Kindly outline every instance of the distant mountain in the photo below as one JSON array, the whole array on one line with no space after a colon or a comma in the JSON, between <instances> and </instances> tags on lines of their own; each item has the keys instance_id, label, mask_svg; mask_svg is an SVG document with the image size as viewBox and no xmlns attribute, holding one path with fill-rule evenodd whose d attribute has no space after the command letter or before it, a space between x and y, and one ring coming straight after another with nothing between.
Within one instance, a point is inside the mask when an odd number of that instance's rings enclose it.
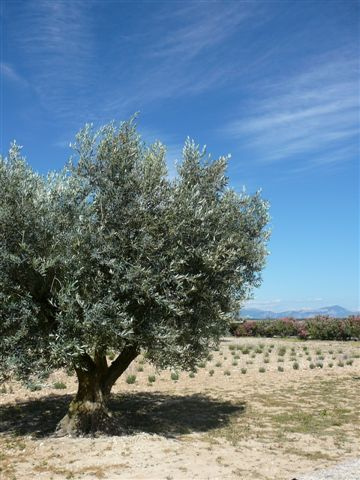
<instances>
[{"instance_id":1,"label":"distant mountain","mask_svg":"<svg viewBox=\"0 0 360 480\"><path fill-rule=\"evenodd\" d=\"M329 316L333 318L341 318L346 317L350 315L355 315L359 313L353 312L346 309L340 306L336 305L311 310L311 309L292 310L280 312L275 312L267 310L263 310L251 308L245 308L241 309L240 314L241 318L262 319L275 319L279 318L290 317L300 319L304 319L313 317L319 315L325 315Z\"/></svg>"}]
</instances>

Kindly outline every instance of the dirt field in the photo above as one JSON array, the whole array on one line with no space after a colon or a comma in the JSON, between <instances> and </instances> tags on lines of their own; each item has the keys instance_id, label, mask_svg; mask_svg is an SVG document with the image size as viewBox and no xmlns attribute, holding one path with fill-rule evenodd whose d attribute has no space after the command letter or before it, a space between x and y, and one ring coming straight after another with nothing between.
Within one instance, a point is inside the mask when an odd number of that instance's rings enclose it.
<instances>
[{"instance_id":1,"label":"dirt field","mask_svg":"<svg viewBox=\"0 0 360 480\"><path fill-rule=\"evenodd\" d=\"M192 378L188 373L179 372L179 380L168 371L157 372L141 357L133 364L115 386L112 408L125 433L119 437L82 438L57 438L50 436L76 389L75 379L60 371L52 375L39 390L31 392L14 383L0 386L0 479L28 479L110 479L199 479L290 480L300 474L360 455L360 344L353 342L307 342L279 339L227 338ZM136 375L135 384L127 384L126 379L129 374Z\"/></svg>"}]
</instances>

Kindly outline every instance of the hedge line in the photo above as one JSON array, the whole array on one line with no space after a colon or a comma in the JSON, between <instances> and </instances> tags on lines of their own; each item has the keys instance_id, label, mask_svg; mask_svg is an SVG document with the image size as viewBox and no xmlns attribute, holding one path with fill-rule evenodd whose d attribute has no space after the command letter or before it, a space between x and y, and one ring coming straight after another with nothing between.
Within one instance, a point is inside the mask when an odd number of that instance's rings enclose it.
<instances>
[{"instance_id":1,"label":"hedge line","mask_svg":"<svg viewBox=\"0 0 360 480\"><path fill-rule=\"evenodd\" d=\"M249 320L232 324L230 328L231 334L238 337L246 336L261 337L297 337L303 339L338 340L360 340L360 316L352 316L341 319L336 319L326 316L316 316L316 317L304 320L296 320L292 318L287 318L272 320Z\"/></svg>"}]
</instances>

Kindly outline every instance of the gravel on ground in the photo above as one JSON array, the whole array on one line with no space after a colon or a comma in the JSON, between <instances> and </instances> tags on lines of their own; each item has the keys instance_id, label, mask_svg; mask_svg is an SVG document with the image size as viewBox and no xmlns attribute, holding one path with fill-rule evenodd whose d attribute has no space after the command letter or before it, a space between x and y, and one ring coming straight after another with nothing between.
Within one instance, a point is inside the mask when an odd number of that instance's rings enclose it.
<instances>
[{"instance_id":1,"label":"gravel on ground","mask_svg":"<svg viewBox=\"0 0 360 480\"><path fill-rule=\"evenodd\" d=\"M296 480L360 480L360 458L359 458L340 463L332 467L315 471L307 474L296 477Z\"/></svg>"}]
</instances>

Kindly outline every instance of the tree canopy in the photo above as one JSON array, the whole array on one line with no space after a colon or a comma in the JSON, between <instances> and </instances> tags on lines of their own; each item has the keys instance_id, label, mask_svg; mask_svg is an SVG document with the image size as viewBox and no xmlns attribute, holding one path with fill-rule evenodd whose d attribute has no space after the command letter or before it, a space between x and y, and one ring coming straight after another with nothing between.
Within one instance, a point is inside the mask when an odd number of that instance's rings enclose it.
<instances>
[{"instance_id":1,"label":"tree canopy","mask_svg":"<svg viewBox=\"0 0 360 480\"><path fill-rule=\"evenodd\" d=\"M138 134L133 120L117 126L112 123L95 132L88 124L76 136L73 160L60 172L42 176L33 171L22 157L20 148L13 143L7 157L0 157L0 371L3 376L12 375L25 380L61 367L74 368L79 380L79 391L85 388L84 378L97 378L97 388L105 399L116 380L141 350L145 352L149 361L161 368L194 369L228 330L229 320L259 283L266 256L268 205L259 195L238 194L228 186L226 157L213 160L190 139L186 140L177 176L173 179L168 177L166 165L166 149L160 142L146 147ZM119 356L109 365L106 355L110 350ZM77 401L86 398L78 393Z\"/></svg>"}]
</instances>

